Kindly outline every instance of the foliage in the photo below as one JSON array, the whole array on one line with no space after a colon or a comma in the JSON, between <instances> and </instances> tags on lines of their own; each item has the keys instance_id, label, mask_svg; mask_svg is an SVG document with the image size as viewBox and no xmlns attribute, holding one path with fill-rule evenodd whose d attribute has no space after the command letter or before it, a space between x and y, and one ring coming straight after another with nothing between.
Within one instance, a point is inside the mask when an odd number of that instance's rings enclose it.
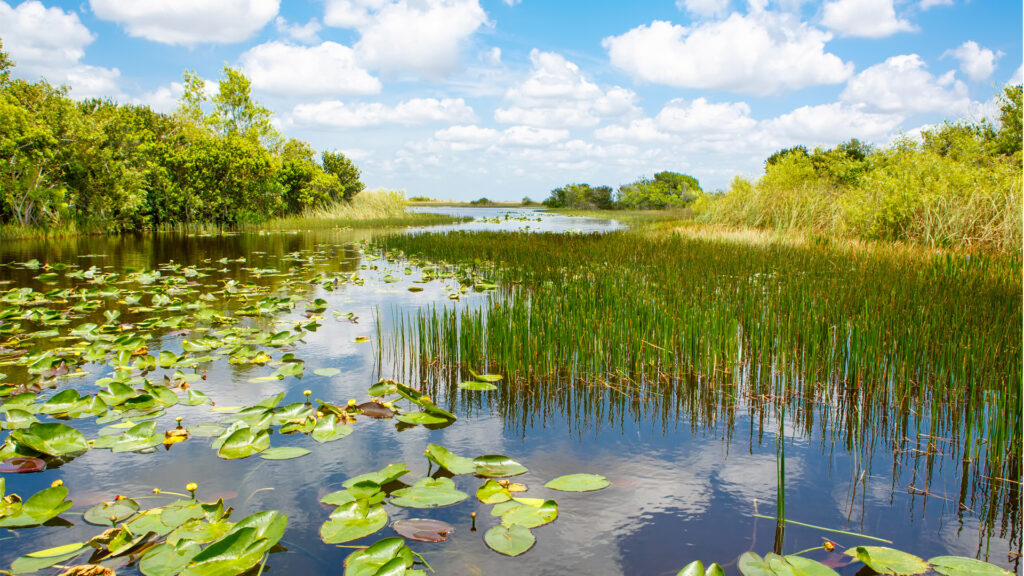
<instances>
[{"instance_id":1,"label":"foliage","mask_svg":"<svg viewBox=\"0 0 1024 576\"><path fill-rule=\"evenodd\" d=\"M612 189L607 186L601 186L593 187L586 183L580 184L574 183L552 190L548 198L543 201L543 205L553 208L600 209L610 209L614 207L614 202L612 198ZM528 198L524 198L523 204L527 204Z\"/></svg>"},{"instance_id":2,"label":"foliage","mask_svg":"<svg viewBox=\"0 0 1024 576\"><path fill-rule=\"evenodd\" d=\"M665 171L655 174L653 179L642 178L632 183L621 186L618 191L618 204L622 207L630 209L659 209L685 206L693 202L701 192L698 181L693 177L683 174Z\"/></svg>"},{"instance_id":3,"label":"foliage","mask_svg":"<svg viewBox=\"0 0 1024 576\"><path fill-rule=\"evenodd\" d=\"M325 152L318 163L309 144L293 139L284 142L271 123L271 112L252 98L250 81L238 70L225 66L215 94L209 94L206 80L187 70L183 78L183 93L174 115L159 114L146 107L99 100L73 101L64 87L9 78L13 63L0 47L0 224L45 229L124 231L204 225L236 226L287 214L297 214L353 200L364 187L357 166L341 153Z\"/></svg>"},{"instance_id":4,"label":"foliage","mask_svg":"<svg viewBox=\"0 0 1024 576\"><path fill-rule=\"evenodd\" d=\"M765 174L755 182L737 177L725 194L703 197L694 205L700 219L706 222L782 230L803 230L812 234L911 242L946 248L980 248L1019 253L1021 246L1020 86L1006 88L1002 97L1002 116L998 130L985 120L978 123L945 123L923 132L920 142L905 137L879 150L853 139L832 149L817 149L811 153L799 146L778 151L767 159Z\"/></svg>"}]
</instances>

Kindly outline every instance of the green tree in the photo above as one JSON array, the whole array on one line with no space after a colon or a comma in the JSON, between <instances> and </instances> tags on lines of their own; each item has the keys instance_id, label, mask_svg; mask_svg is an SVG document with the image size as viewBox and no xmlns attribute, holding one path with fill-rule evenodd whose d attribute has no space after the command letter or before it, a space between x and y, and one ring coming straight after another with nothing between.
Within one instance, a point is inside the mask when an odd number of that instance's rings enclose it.
<instances>
[{"instance_id":1,"label":"green tree","mask_svg":"<svg viewBox=\"0 0 1024 576\"><path fill-rule=\"evenodd\" d=\"M614 202L612 198L613 190L607 186L601 186L593 187L585 183L574 183L552 190L548 198L543 201L544 205L554 208L599 209L614 209Z\"/></svg>"},{"instance_id":2,"label":"green tree","mask_svg":"<svg viewBox=\"0 0 1024 576\"><path fill-rule=\"evenodd\" d=\"M349 202L366 187L360 179L361 172L350 159L340 152L334 152L324 151L321 157L322 165L324 172L335 176L339 182L343 201Z\"/></svg>"},{"instance_id":3,"label":"green tree","mask_svg":"<svg viewBox=\"0 0 1024 576\"><path fill-rule=\"evenodd\" d=\"M218 83L218 93L213 99L214 108L212 118L214 126L225 136L237 134L250 139L272 149L279 145L280 135L270 122L272 113L253 99L251 93L251 81L240 71L225 65L223 76Z\"/></svg>"},{"instance_id":4,"label":"green tree","mask_svg":"<svg viewBox=\"0 0 1024 576\"><path fill-rule=\"evenodd\" d=\"M693 202L701 192L699 182L690 175L666 171L657 173L653 179L642 178L634 182L620 187L618 193L618 203L624 207L635 209L656 209L685 206Z\"/></svg>"},{"instance_id":5,"label":"green tree","mask_svg":"<svg viewBox=\"0 0 1024 576\"><path fill-rule=\"evenodd\" d=\"M1021 153L1022 149L1022 102L1022 85L1007 86L1000 96L1000 126L995 138L997 151L1001 154L1008 156Z\"/></svg>"},{"instance_id":6,"label":"green tree","mask_svg":"<svg viewBox=\"0 0 1024 576\"><path fill-rule=\"evenodd\" d=\"M3 44L1 39L0 41L0 88L3 88L10 80L11 71L15 67L15 63L10 59L8 54L3 49Z\"/></svg>"}]
</instances>

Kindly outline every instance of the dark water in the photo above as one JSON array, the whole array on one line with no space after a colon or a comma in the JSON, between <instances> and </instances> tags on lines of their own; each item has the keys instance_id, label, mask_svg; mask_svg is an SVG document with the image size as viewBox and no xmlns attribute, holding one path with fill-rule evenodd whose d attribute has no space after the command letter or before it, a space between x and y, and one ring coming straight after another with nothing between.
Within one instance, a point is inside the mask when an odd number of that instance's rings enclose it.
<instances>
[{"instance_id":1,"label":"dark water","mask_svg":"<svg viewBox=\"0 0 1024 576\"><path fill-rule=\"evenodd\" d=\"M400 432L393 421L360 419L349 437L322 445L303 435L272 435L272 446L302 446L313 452L294 461L220 460L207 439L197 438L147 454L92 450L57 470L6 477L8 493L30 494L61 478L69 489L75 513L117 494L142 497L155 488L181 491L187 482L197 482L202 500L224 497L238 519L259 510L277 509L289 517L283 552L272 555L267 565L270 574L339 574L350 550L322 543L317 532L332 510L318 501L351 477L404 461L410 468L409 482L428 473L425 445L438 442L459 455L506 454L531 470L515 479L528 485L526 496L555 498L559 504L559 519L534 531L538 544L519 558L506 558L485 547L482 533L498 522L473 495L482 480L458 475L454 482L471 497L457 506L421 511L387 505L391 521L409 517L443 519L457 528L449 543L411 545L441 574L674 574L689 561L719 562L735 574L735 559L746 550L767 554L776 546L774 521L754 518L753 513L775 514L777 421L739 408L726 419L632 401L625 407L600 387L567 404L500 402L504 392L457 392L437 400L460 416L452 425L435 431L416 426ZM206 365L205 380L194 384L220 406L248 405L283 390L286 403L302 401L304 388L335 404L367 399L366 389L380 378L404 373L377 348L395 329L390 319L421 306L481 306L488 296L468 291L456 302L447 297L456 282L434 280L418 294L406 290L420 272L412 263L386 261L360 245L385 231L322 231L212 237L150 236L109 238L95 237L47 242L5 242L0 248L0 262L60 262L115 271L150 269L170 261L210 269L198 280L200 292L215 291L229 278L282 288L287 279L315 272L359 274L364 284L341 283L334 291L310 284L299 296L328 300L321 327L307 334L292 353L306 362L305 376L273 382L249 382L272 371L269 367L229 365L226 359ZM869 446L870 463L856 466L854 452L818 426L810 430L785 424L787 518L892 540L893 546L926 558L942 554L970 555L1016 570L1019 545L1019 512L1015 505L992 514L985 505L986 494L963 497L965 472L958 453L943 453L941 444L926 457L894 457L890 446ZM32 528L0 533L0 569L27 552L89 538L102 530L66 513L73 526ZM545 490L544 481L577 471L603 474L613 485L599 492L575 494ZM820 545L824 535L847 547L871 541L790 525L781 544L787 554ZM173 428L176 415L188 424L221 420L208 406L175 406L159 419L159 430ZM0 266L0 292L25 285L41 291L54 288L32 279L42 271ZM305 319L302 304L274 318L242 319L242 323L276 330ZM96 379L113 373L108 365L86 364L91 376L62 383L88 394L97 392ZM155 333L148 349L181 352L181 337ZM84 418L70 423L93 439L100 426ZM595 230L605 223L570 221L564 229ZM342 374L328 378L312 374L317 367L338 367ZM10 383L25 376L15 368L0 366ZM102 311L62 328L62 332L84 321L103 323ZM367 544L394 533L389 529L352 544ZM840 557L818 551L810 556L826 562ZM292 267L293 276L251 270L274 268L283 273ZM359 320L336 319L333 312L354 314ZM470 512L476 511L478 532L470 530ZM224 313L239 307L237 302L221 302ZM107 308L128 309L111 299ZM839 570L853 575L860 564ZM245 256L246 262L216 263ZM267 349L276 359L282 351Z\"/></svg>"}]
</instances>

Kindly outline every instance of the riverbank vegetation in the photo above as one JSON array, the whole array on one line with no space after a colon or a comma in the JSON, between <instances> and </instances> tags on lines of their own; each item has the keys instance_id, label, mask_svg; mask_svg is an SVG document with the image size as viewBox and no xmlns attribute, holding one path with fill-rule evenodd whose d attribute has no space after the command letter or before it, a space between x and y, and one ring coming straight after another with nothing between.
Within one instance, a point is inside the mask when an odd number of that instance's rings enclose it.
<instances>
[{"instance_id":1,"label":"riverbank vegetation","mask_svg":"<svg viewBox=\"0 0 1024 576\"><path fill-rule=\"evenodd\" d=\"M227 66L214 94L208 96L204 79L187 71L184 76L184 92L174 114L160 114L147 107L96 99L77 101L70 98L66 88L52 86L44 80L30 82L10 77L14 64L0 47L0 234L4 238L98 232L118 232L211 226L229 228L260 223L272 218L304 214L360 214L359 219L376 201L351 210L345 207L363 190L359 168L340 152L326 151L318 156L308 143L282 137L271 123L271 112L252 98L249 79Z\"/></svg>"}]
</instances>

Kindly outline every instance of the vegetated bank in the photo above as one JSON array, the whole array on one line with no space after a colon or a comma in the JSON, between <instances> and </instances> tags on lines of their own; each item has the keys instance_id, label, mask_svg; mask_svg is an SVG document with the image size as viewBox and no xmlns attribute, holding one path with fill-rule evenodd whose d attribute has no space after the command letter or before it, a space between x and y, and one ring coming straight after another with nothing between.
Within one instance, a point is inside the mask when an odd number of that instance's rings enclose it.
<instances>
[{"instance_id":1,"label":"vegetated bank","mask_svg":"<svg viewBox=\"0 0 1024 576\"><path fill-rule=\"evenodd\" d=\"M399 195L383 195L380 200L351 204L364 187L358 167L341 152L326 151L318 156L307 142L283 138L271 124L272 113L252 98L249 80L239 71L226 66L215 96L207 97L204 79L187 71L184 76L184 91L174 114L159 114L146 106L124 105L107 100L73 101L64 87L12 78L14 64L0 48L0 238L13 238L155 230L230 229L257 224L286 217L314 220L325 217L355 224L400 218L402 223L428 223L438 216L406 215Z\"/></svg>"},{"instance_id":2,"label":"vegetated bank","mask_svg":"<svg viewBox=\"0 0 1024 576\"><path fill-rule=\"evenodd\" d=\"M705 193L697 181L685 175L667 172L620 187L613 198L611 187L574 184L553 190L544 204L556 208L591 209L646 209L689 208L696 222L797 233L821 239L844 238L905 242L934 248L993 251L1019 255L1022 248L1021 212L1022 208L1022 87L1018 85L1005 88L1000 98L1000 114L997 122L947 122L922 132L920 140L904 136L889 146L876 148L854 139L830 149L796 146L777 151L765 161L765 175L755 180L737 177L726 192Z\"/></svg>"}]
</instances>

